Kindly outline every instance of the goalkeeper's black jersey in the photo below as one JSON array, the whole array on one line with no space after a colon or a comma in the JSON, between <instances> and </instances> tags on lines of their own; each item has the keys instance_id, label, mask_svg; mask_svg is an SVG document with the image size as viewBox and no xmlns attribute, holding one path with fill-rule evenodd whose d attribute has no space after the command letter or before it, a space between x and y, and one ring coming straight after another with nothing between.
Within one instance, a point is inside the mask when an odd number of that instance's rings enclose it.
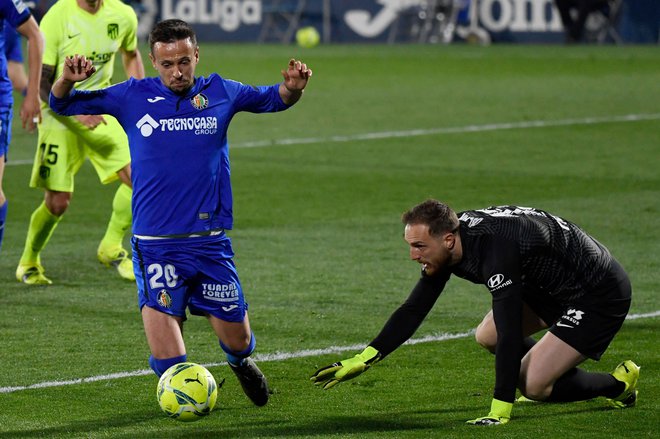
<instances>
[{"instance_id":1,"label":"goalkeeper's black jersey","mask_svg":"<svg viewBox=\"0 0 660 439\"><path fill-rule=\"evenodd\" d=\"M460 224L460 233L463 250L463 257L460 263L450 268L451 273L473 282L487 285L492 293L497 280L490 277L499 274L492 271L495 266L503 270L507 268L506 253L499 251L503 242L514 243L518 251L515 263L521 266L511 268L514 272L519 270L523 287L527 292L553 295L562 302L578 298L601 281L611 264L611 255L607 249L573 223L538 209L513 206L498 206L485 209L467 211L458 213ZM502 282L506 282L509 277L505 270Z\"/></svg>"}]
</instances>

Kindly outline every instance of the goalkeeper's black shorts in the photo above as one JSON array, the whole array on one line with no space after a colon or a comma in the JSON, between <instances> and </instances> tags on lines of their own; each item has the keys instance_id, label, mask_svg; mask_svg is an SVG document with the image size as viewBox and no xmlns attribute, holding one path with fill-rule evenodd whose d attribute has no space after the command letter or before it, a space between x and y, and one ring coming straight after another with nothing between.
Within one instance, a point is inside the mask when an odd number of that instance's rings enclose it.
<instances>
[{"instance_id":1,"label":"goalkeeper's black shorts","mask_svg":"<svg viewBox=\"0 0 660 439\"><path fill-rule=\"evenodd\" d=\"M549 331L587 357L598 361L621 327L630 308L632 291L629 279L623 268L616 260L612 259L612 264L608 273L598 285L579 298L569 302L563 302L549 295L531 294L524 294L524 302L551 327Z\"/></svg>"}]
</instances>

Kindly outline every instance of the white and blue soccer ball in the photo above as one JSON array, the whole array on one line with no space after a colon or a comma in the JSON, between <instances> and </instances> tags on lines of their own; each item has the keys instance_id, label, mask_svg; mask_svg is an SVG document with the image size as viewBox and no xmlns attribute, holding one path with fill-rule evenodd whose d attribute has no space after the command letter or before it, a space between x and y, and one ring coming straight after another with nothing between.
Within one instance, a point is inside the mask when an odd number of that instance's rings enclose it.
<instances>
[{"instance_id":1,"label":"white and blue soccer ball","mask_svg":"<svg viewBox=\"0 0 660 439\"><path fill-rule=\"evenodd\" d=\"M159 405L168 417L185 422L195 421L209 415L215 406L217 400L218 388L213 375L204 367L196 363L184 362L171 367L161 376L157 388L157 397Z\"/></svg>"}]
</instances>

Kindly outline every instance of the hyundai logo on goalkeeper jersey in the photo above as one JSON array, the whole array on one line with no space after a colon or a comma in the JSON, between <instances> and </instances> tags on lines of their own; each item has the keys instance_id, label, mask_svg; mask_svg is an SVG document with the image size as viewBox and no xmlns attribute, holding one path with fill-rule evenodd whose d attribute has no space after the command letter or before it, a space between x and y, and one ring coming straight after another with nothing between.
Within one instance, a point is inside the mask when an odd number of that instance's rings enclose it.
<instances>
[{"instance_id":1,"label":"hyundai logo on goalkeeper jersey","mask_svg":"<svg viewBox=\"0 0 660 439\"><path fill-rule=\"evenodd\" d=\"M489 278L488 283L488 287L492 289L498 286L503 282L504 276L501 274L496 274Z\"/></svg>"},{"instance_id":2,"label":"hyundai logo on goalkeeper jersey","mask_svg":"<svg viewBox=\"0 0 660 439\"><path fill-rule=\"evenodd\" d=\"M487 285L491 293L501 288L508 286L512 284L511 280L504 281L504 274L496 274L488 278Z\"/></svg>"},{"instance_id":3,"label":"hyundai logo on goalkeeper jersey","mask_svg":"<svg viewBox=\"0 0 660 439\"><path fill-rule=\"evenodd\" d=\"M216 116L202 117L171 118L155 120L152 116L147 113L136 123L136 127L138 127L143 137L150 137L156 129L162 132L185 131L191 131L197 135L213 135L217 133L218 127L218 120Z\"/></svg>"}]
</instances>

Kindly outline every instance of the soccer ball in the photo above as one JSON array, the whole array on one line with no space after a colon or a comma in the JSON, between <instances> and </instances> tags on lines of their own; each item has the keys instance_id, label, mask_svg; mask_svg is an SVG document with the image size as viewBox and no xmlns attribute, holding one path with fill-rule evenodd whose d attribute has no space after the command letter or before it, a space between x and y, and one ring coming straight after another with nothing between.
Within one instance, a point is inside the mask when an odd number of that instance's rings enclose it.
<instances>
[{"instance_id":1,"label":"soccer ball","mask_svg":"<svg viewBox=\"0 0 660 439\"><path fill-rule=\"evenodd\" d=\"M166 370L160 379L157 388L157 399L161 408L169 417L186 422L195 421L210 414L216 404L217 396L217 386L214 378L208 370L199 364L188 362L183 362L175 365Z\"/></svg>"},{"instance_id":2,"label":"soccer ball","mask_svg":"<svg viewBox=\"0 0 660 439\"><path fill-rule=\"evenodd\" d=\"M296 33L296 41L299 46L305 48L312 48L319 44L320 40L320 36L318 31L313 26L309 26L298 29Z\"/></svg>"}]
</instances>

